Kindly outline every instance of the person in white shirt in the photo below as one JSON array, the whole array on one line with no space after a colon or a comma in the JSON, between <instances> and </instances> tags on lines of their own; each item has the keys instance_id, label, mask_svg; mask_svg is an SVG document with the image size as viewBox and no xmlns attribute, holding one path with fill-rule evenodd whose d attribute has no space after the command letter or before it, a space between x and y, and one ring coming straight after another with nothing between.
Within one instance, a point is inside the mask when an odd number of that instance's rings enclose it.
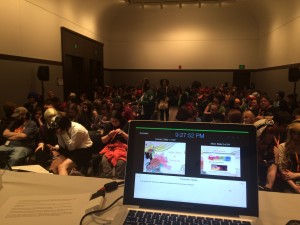
<instances>
[{"instance_id":1,"label":"person in white shirt","mask_svg":"<svg viewBox=\"0 0 300 225\"><path fill-rule=\"evenodd\" d=\"M52 129L54 129L56 133L58 140L58 145L53 146L49 146L52 151L58 151L62 155L67 158L58 166L58 175L68 175L70 171L74 168L80 169L83 166L87 166L91 158L91 147L93 143L89 136L88 130L80 124L71 121L68 117L64 116L56 116L51 124Z\"/></svg>"}]
</instances>

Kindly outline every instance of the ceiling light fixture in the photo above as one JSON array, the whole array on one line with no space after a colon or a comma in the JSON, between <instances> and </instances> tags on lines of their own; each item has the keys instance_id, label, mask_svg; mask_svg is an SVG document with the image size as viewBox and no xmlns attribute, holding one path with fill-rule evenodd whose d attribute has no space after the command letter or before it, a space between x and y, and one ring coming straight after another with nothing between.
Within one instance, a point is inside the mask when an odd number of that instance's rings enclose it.
<instances>
[{"instance_id":1,"label":"ceiling light fixture","mask_svg":"<svg viewBox=\"0 0 300 225\"><path fill-rule=\"evenodd\" d=\"M159 5L162 10L165 5L179 5L179 8L182 8L183 4L191 4L198 5L199 9L200 8L204 5L202 4L218 4L219 7L222 7L222 4L225 3L234 3L240 1L238 0L123 0L126 2L130 4L141 4L143 9L145 5Z\"/></svg>"}]
</instances>

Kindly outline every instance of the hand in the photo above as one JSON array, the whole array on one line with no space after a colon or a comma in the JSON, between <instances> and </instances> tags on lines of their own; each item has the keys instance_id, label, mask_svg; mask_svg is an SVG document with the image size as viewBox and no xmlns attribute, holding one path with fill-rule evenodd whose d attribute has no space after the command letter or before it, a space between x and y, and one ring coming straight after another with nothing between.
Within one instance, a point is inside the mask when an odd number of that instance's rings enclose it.
<instances>
[{"instance_id":1,"label":"hand","mask_svg":"<svg viewBox=\"0 0 300 225\"><path fill-rule=\"evenodd\" d=\"M116 135L117 134L121 134L122 132L123 131L119 128L115 130Z\"/></svg>"},{"instance_id":2,"label":"hand","mask_svg":"<svg viewBox=\"0 0 300 225\"><path fill-rule=\"evenodd\" d=\"M95 116L95 118L99 116L98 112L95 110L93 110L92 114L94 118Z\"/></svg>"},{"instance_id":3,"label":"hand","mask_svg":"<svg viewBox=\"0 0 300 225\"><path fill-rule=\"evenodd\" d=\"M57 146L53 146L49 144L46 145L49 147L50 151L58 151L59 149L59 147Z\"/></svg>"},{"instance_id":4,"label":"hand","mask_svg":"<svg viewBox=\"0 0 300 225\"><path fill-rule=\"evenodd\" d=\"M259 115L255 118L258 120L265 118L264 117L260 115Z\"/></svg>"},{"instance_id":5,"label":"hand","mask_svg":"<svg viewBox=\"0 0 300 225\"><path fill-rule=\"evenodd\" d=\"M117 130L113 130L108 133L108 136L111 138L115 136L117 134L118 134L119 131L117 131L121 129L115 129Z\"/></svg>"},{"instance_id":6,"label":"hand","mask_svg":"<svg viewBox=\"0 0 300 225\"><path fill-rule=\"evenodd\" d=\"M36 153L37 151L42 150L43 152L44 148L44 143L39 143L37 148L35 150Z\"/></svg>"},{"instance_id":7,"label":"hand","mask_svg":"<svg viewBox=\"0 0 300 225\"><path fill-rule=\"evenodd\" d=\"M296 192L296 193L300 194L300 186L296 185L295 185L294 189Z\"/></svg>"},{"instance_id":8,"label":"hand","mask_svg":"<svg viewBox=\"0 0 300 225\"><path fill-rule=\"evenodd\" d=\"M296 173L294 173L289 170L285 170L281 171L282 176L284 180L292 180L297 178L298 177Z\"/></svg>"},{"instance_id":9,"label":"hand","mask_svg":"<svg viewBox=\"0 0 300 225\"><path fill-rule=\"evenodd\" d=\"M61 135L65 133L66 131L59 128L57 129L55 130L57 131L55 131L57 135Z\"/></svg>"}]
</instances>

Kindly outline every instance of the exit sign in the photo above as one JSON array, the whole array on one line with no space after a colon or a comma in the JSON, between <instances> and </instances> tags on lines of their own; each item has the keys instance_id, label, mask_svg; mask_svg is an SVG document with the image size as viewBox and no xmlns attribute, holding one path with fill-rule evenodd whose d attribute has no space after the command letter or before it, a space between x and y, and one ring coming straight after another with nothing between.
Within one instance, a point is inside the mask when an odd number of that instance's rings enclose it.
<instances>
[{"instance_id":1,"label":"exit sign","mask_svg":"<svg viewBox=\"0 0 300 225\"><path fill-rule=\"evenodd\" d=\"M239 65L239 69L245 69L245 65Z\"/></svg>"}]
</instances>

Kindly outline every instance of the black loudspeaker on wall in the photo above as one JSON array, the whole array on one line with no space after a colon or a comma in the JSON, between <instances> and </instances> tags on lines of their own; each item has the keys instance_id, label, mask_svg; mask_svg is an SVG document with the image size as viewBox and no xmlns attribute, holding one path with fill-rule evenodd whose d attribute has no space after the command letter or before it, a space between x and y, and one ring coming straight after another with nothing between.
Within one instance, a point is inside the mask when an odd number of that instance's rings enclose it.
<instances>
[{"instance_id":1,"label":"black loudspeaker on wall","mask_svg":"<svg viewBox=\"0 0 300 225\"><path fill-rule=\"evenodd\" d=\"M39 66L38 69L37 76L40 81L49 81L49 66Z\"/></svg>"},{"instance_id":2,"label":"black loudspeaker on wall","mask_svg":"<svg viewBox=\"0 0 300 225\"><path fill-rule=\"evenodd\" d=\"M289 69L288 78L289 82L297 82L299 80L300 76L300 72L298 67L292 67L290 68Z\"/></svg>"}]
</instances>

